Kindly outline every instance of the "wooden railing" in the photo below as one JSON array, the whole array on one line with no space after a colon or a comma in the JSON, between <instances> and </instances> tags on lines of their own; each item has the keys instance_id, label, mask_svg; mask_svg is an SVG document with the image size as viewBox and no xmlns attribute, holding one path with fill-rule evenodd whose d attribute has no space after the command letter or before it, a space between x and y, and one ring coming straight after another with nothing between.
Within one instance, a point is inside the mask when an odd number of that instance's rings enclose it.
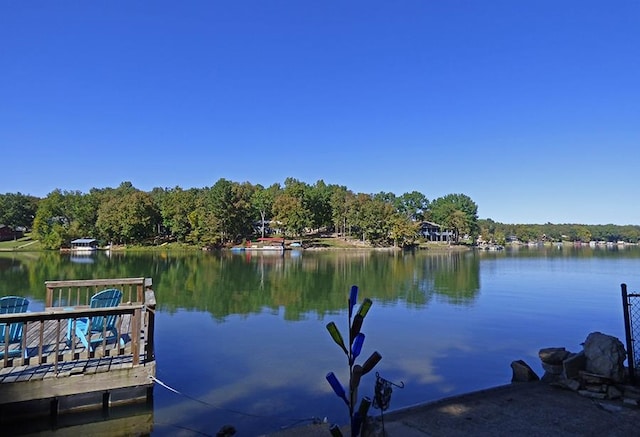
<instances>
[{"instance_id":1,"label":"wooden railing","mask_svg":"<svg viewBox=\"0 0 640 437\"><path fill-rule=\"evenodd\" d=\"M0 344L0 368L49 364L53 365L53 371L57 372L62 364L109 356L131 356L130 362L135 365L154 360L154 340L155 295L151 287L151 278L116 279L75 281L47 281L46 309L40 312L0 314L0 324L23 323L22 344L17 347L23 351L18 356L10 357L9 352L18 346L8 344L9 329L5 329L6 334L3 344ZM103 340L89 349L79 343L73 328L79 318L90 318L96 316L116 316L117 336L109 341ZM123 291L128 300L116 307L98 308L89 308L88 303L92 295L105 288L117 288ZM107 337L106 327L103 325L102 339Z\"/></svg>"},{"instance_id":2,"label":"wooden railing","mask_svg":"<svg viewBox=\"0 0 640 437\"><path fill-rule=\"evenodd\" d=\"M110 288L116 288L123 292L122 302L139 303L143 303L145 298L145 290L151 288L152 284L151 278L121 278L117 279L101 279L79 280L53 281L45 281L46 291L45 307L59 307L88 305L92 296L98 292Z\"/></svg>"}]
</instances>

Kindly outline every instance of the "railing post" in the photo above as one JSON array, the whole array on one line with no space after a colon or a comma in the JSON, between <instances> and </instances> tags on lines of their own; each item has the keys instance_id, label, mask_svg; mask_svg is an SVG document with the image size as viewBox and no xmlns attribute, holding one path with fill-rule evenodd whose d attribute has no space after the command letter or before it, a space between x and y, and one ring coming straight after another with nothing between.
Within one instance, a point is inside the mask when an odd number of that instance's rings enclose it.
<instances>
[{"instance_id":1,"label":"railing post","mask_svg":"<svg viewBox=\"0 0 640 437\"><path fill-rule=\"evenodd\" d=\"M141 314L142 312L140 308L139 308L134 311L132 323L131 328L131 334L133 362L134 366L139 364L140 360L140 343L141 321Z\"/></svg>"},{"instance_id":2,"label":"railing post","mask_svg":"<svg viewBox=\"0 0 640 437\"><path fill-rule=\"evenodd\" d=\"M147 336L146 341L145 362L155 361L154 339L155 319L155 314L156 302L154 290L146 289L145 293L146 319L146 332Z\"/></svg>"},{"instance_id":3,"label":"railing post","mask_svg":"<svg viewBox=\"0 0 640 437\"><path fill-rule=\"evenodd\" d=\"M623 307L627 352L627 356L629 373L629 377L632 384L635 385L635 362L632 333L630 315L630 306L628 298L627 285L624 283L621 284Z\"/></svg>"},{"instance_id":4,"label":"railing post","mask_svg":"<svg viewBox=\"0 0 640 437\"><path fill-rule=\"evenodd\" d=\"M46 287L45 307L52 307L53 305L53 296L54 288L49 286Z\"/></svg>"}]
</instances>

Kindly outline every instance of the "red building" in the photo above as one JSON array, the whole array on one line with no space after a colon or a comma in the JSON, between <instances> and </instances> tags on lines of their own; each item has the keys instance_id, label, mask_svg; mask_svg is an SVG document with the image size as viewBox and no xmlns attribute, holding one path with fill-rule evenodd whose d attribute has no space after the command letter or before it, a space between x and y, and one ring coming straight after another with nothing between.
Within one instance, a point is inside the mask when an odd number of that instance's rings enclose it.
<instances>
[{"instance_id":1,"label":"red building","mask_svg":"<svg viewBox=\"0 0 640 437\"><path fill-rule=\"evenodd\" d=\"M6 241L21 237L22 233L21 232L17 232L10 228L9 226L0 224L0 241Z\"/></svg>"}]
</instances>

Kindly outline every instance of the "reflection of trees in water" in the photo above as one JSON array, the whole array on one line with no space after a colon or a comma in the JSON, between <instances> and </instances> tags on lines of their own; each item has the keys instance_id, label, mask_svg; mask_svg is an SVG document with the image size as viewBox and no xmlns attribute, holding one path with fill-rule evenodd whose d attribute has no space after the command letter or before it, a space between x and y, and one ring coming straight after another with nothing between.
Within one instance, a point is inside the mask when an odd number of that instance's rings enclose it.
<instances>
[{"instance_id":1,"label":"reflection of trees in water","mask_svg":"<svg viewBox=\"0 0 640 437\"><path fill-rule=\"evenodd\" d=\"M466 304L472 302L475 298L480 288L480 269L479 260L469 252L449 252L446 257L433 268L434 292L439 295L445 296L449 303L460 304Z\"/></svg>"},{"instance_id":2,"label":"reflection of trees in water","mask_svg":"<svg viewBox=\"0 0 640 437\"><path fill-rule=\"evenodd\" d=\"M494 261L507 257L522 259L531 258L639 258L640 248L634 247L616 250L565 247L561 249L550 247L496 252L421 251L413 252L379 251L338 251L293 253L287 250L285 254L212 252L113 252L110 257L103 252L96 253L92 264L73 263L69 255L56 252L0 252L0 293L23 295L44 302L45 294L44 282L48 280L135 277L147 276L153 279L160 309L169 313L181 309L209 312L217 320L222 321L229 315L249 315L265 311L275 313L282 311L287 320L298 320L308 317L323 318L344 311L344 298L351 285L357 284L365 295L381 302L393 304L400 302L409 307L425 307L434 298L461 305L473 302L480 288L480 269L491 269Z\"/></svg>"},{"instance_id":3,"label":"reflection of trees in water","mask_svg":"<svg viewBox=\"0 0 640 437\"><path fill-rule=\"evenodd\" d=\"M7 289L17 289L19 294L28 294L43 301L45 294L44 281L49 280L130 277L149 277L153 279L159 307L163 311L174 312L180 308L208 312L221 322L228 314L247 315L264 311L278 312L282 307L286 320L299 320L312 314L320 318L343 311L345 294L354 283L370 298L393 303L401 300L408 306L419 307L426 306L434 294L446 295L454 302L460 303L473 298L478 289L478 268L476 259L458 252L430 253L405 253L393 251L344 251L291 253L287 251L284 255L267 253L191 252L146 252L142 253L116 252L107 257L105 253L97 253L92 264L73 263L69 256L55 252L44 252L35 258L17 256L18 261L10 261L14 267L0 271L0 278Z\"/></svg>"}]
</instances>

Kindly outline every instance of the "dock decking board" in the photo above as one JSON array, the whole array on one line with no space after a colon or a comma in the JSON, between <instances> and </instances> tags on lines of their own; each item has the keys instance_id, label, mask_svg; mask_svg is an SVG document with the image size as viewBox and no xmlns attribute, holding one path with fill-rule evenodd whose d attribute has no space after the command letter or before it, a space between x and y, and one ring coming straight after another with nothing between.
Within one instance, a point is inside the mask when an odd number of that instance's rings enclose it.
<instances>
[{"instance_id":1,"label":"dock decking board","mask_svg":"<svg viewBox=\"0 0 640 437\"><path fill-rule=\"evenodd\" d=\"M65 379L82 375L94 375L119 370L133 369L133 356L131 350L131 341L126 342L124 348L120 346L119 342L113 340L105 345L100 344L96 346L93 352L88 351L74 336L74 341L70 346L66 342L67 328L68 324L63 320L49 320L45 322L40 321L27 323L25 327L27 354L25 364L14 364L22 361L23 357L15 357L8 360L14 365L0 368L0 405L7 401L17 402L15 397L9 397L7 387L16 383L22 383L58 379ZM129 339L131 335L128 331L132 325L130 315L119 316L121 330L123 338ZM140 357L140 363L145 362L144 352ZM91 388L99 389L93 382ZM40 355L40 344L42 344L42 355ZM147 380L141 384L150 384ZM104 386L111 386L103 382ZM16 399L23 399L23 395ZM56 364L56 354L58 359Z\"/></svg>"}]
</instances>

